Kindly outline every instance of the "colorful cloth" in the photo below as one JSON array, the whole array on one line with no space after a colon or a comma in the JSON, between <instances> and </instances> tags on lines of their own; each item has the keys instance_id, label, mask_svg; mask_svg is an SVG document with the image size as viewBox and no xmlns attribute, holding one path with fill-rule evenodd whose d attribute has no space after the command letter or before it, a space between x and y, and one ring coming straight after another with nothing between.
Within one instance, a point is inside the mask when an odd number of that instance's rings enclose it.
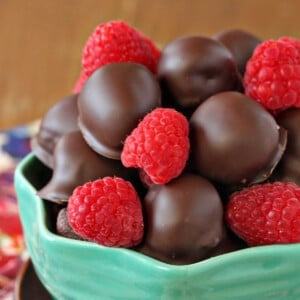
<instances>
[{"instance_id":1,"label":"colorful cloth","mask_svg":"<svg viewBox=\"0 0 300 300\"><path fill-rule=\"evenodd\" d=\"M26 255L22 229L18 213L18 209L14 187L13 179L14 175L14 170L17 164L24 156L30 152L30 138L36 131L37 123L34 123L27 126L18 127L7 131L0 131L0 300L8 299L12 299L12 294L14 286L14 282L18 271Z\"/></svg>"}]
</instances>

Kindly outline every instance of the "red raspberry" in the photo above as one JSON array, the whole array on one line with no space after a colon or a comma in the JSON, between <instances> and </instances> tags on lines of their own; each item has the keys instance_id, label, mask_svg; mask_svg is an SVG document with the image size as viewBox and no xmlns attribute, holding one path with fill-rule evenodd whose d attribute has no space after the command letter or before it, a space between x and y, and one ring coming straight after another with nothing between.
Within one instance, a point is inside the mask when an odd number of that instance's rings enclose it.
<instances>
[{"instance_id":1,"label":"red raspberry","mask_svg":"<svg viewBox=\"0 0 300 300\"><path fill-rule=\"evenodd\" d=\"M254 99L267 109L271 111L276 111L286 109L290 107L300 107L300 41L292 38L284 37L278 40L268 40L260 44L255 50L251 59L248 61L244 77L245 94Z\"/></svg>"},{"instance_id":2,"label":"red raspberry","mask_svg":"<svg viewBox=\"0 0 300 300\"><path fill-rule=\"evenodd\" d=\"M140 36L148 46L149 47L155 63L155 72L156 70L156 66L160 56L161 52L150 38L147 37L140 32L137 32L141 35Z\"/></svg>"},{"instance_id":3,"label":"red raspberry","mask_svg":"<svg viewBox=\"0 0 300 300\"><path fill-rule=\"evenodd\" d=\"M98 25L92 34L88 39L83 51L82 64L84 71L88 77L97 69L109 63L122 62L133 62L142 64L155 74L158 58L158 53L159 51L154 44L149 39L145 37L137 30L126 23L121 21L112 21L110 22Z\"/></svg>"},{"instance_id":4,"label":"red raspberry","mask_svg":"<svg viewBox=\"0 0 300 300\"><path fill-rule=\"evenodd\" d=\"M67 210L69 223L75 233L86 239L90 240L105 246L130 247L137 245L142 241L144 226L142 212L141 203L137 194L131 183L126 181L121 178L104 177L104 178L89 182L76 188L69 200Z\"/></svg>"},{"instance_id":5,"label":"red raspberry","mask_svg":"<svg viewBox=\"0 0 300 300\"><path fill-rule=\"evenodd\" d=\"M278 40L284 42L291 44L295 47L298 48L298 52L300 49L300 40L299 40L295 38L289 37L282 37Z\"/></svg>"},{"instance_id":6,"label":"red raspberry","mask_svg":"<svg viewBox=\"0 0 300 300\"><path fill-rule=\"evenodd\" d=\"M145 116L145 117L126 139L121 156L122 163L127 167L131 167L142 168L150 178L153 183L163 184L180 175L184 168L188 157L189 149L189 127L187 119L180 113L173 109L167 108L157 108Z\"/></svg>"},{"instance_id":7,"label":"red raspberry","mask_svg":"<svg viewBox=\"0 0 300 300\"><path fill-rule=\"evenodd\" d=\"M295 243L300 242L300 187L293 183L275 182L252 186L231 195L226 212L226 219L231 229L239 236L252 246L270 244L276 244Z\"/></svg>"}]
</instances>

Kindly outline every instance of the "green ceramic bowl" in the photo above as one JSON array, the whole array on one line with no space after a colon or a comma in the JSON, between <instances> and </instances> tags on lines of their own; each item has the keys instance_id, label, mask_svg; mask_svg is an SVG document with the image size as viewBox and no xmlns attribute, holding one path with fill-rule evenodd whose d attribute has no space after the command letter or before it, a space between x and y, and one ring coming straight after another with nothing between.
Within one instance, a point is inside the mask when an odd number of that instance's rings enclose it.
<instances>
[{"instance_id":1,"label":"green ceramic bowl","mask_svg":"<svg viewBox=\"0 0 300 300\"><path fill-rule=\"evenodd\" d=\"M169 265L128 249L109 248L88 242L68 239L55 235L49 230L45 208L45 204L36 194L36 189L32 183L43 174L43 167L31 153L18 166L15 175L15 183L19 204L21 218L24 229L25 238L32 261L38 275L44 285L55 298L60 300L69 299L73 300L94 299L137 299L142 300L168 299L172 300L187 299L231 300L276 299L300 299L300 268L298 264L300 257L300 244L288 245L255 247L237 251L211 258L201 262L190 265L182 266Z\"/></svg>"}]
</instances>

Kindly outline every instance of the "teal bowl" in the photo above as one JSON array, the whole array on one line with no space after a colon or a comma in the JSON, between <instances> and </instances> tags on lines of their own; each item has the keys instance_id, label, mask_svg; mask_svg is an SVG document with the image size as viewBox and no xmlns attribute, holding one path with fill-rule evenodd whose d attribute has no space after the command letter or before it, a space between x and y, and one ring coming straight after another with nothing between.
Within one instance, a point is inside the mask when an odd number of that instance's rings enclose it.
<instances>
[{"instance_id":1,"label":"teal bowl","mask_svg":"<svg viewBox=\"0 0 300 300\"><path fill-rule=\"evenodd\" d=\"M90 242L67 239L50 232L46 210L46 203L36 195L35 178L41 178L44 171L41 163L30 153L18 166L15 173L15 184L25 239L34 267L42 283L55 299L61 300L68 299L72 300L95 299L137 299L142 300L168 299L172 300L187 299L231 300L276 299L300 299L300 268L298 264L300 257L300 244L253 247L217 256L194 264L182 266L169 265L132 250L104 247Z\"/></svg>"}]
</instances>

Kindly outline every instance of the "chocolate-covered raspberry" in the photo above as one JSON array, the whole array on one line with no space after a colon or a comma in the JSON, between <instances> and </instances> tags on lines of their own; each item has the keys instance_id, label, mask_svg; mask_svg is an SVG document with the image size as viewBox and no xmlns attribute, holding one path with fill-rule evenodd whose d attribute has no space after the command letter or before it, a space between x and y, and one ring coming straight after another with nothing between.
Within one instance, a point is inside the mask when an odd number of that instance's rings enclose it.
<instances>
[{"instance_id":1,"label":"chocolate-covered raspberry","mask_svg":"<svg viewBox=\"0 0 300 300\"><path fill-rule=\"evenodd\" d=\"M223 207L218 193L214 186L207 180L200 176L192 174L185 174L165 185L152 185L149 190L144 200L145 216L145 240L141 251L160 260L174 264L187 264L199 261L210 256L210 254L219 244L223 236Z\"/></svg>"},{"instance_id":2,"label":"chocolate-covered raspberry","mask_svg":"<svg viewBox=\"0 0 300 300\"><path fill-rule=\"evenodd\" d=\"M239 75L236 64L230 51L221 44L211 38L199 36L187 36L175 40L171 42L162 50L158 66L158 77L164 94L163 103L168 106L173 106L178 109L186 111L187 114L198 106L202 102L213 94L223 91L234 90L239 86Z\"/></svg>"},{"instance_id":3,"label":"chocolate-covered raspberry","mask_svg":"<svg viewBox=\"0 0 300 300\"><path fill-rule=\"evenodd\" d=\"M92 149L98 153L109 158L116 159L120 159L120 155L122 150L124 140L131 132L142 118L149 112L161 104L161 96L159 86L153 74L143 66L135 63L113 63L105 66L94 72L85 84L79 96L78 102L79 112L79 126L85 139Z\"/></svg>"},{"instance_id":4,"label":"chocolate-covered raspberry","mask_svg":"<svg viewBox=\"0 0 300 300\"><path fill-rule=\"evenodd\" d=\"M196 171L202 175L214 181L224 184L242 184L264 181L270 174L280 159L285 148L286 142L286 133L280 129L273 116L253 100L243 94L236 92L225 92L214 95L208 99L198 107L191 117L190 123L192 159Z\"/></svg>"},{"instance_id":5,"label":"chocolate-covered raspberry","mask_svg":"<svg viewBox=\"0 0 300 300\"><path fill-rule=\"evenodd\" d=\"M244 74L247 61L248 61L257 45L261 43L260 39L249 32L239 29L232 29L230 30L226 30L216 33L213 38L222 43L225 47L229 49L233 56L237 64L239 72L242 76Z\"/></svg>"},{"instance_id":6,"label":"chocolate-covered raspberry","mask_svg":"<svg viewBox=\"0 0 300 300\"><path fill-rule=\"evenodd\" d=\"M76 187L85 183L88 181L107 176L118 176L136 182L138 177L137 170L125 168L119 160L110 159L98 154L91 149L83 138L80 131L76 131L64 135L58 142L55 148L54 155L54 163L53 174L50 180L37 194L42 198L54 202L62 204L67 203L69 198Z\"/></svg>"}]
</instances>

